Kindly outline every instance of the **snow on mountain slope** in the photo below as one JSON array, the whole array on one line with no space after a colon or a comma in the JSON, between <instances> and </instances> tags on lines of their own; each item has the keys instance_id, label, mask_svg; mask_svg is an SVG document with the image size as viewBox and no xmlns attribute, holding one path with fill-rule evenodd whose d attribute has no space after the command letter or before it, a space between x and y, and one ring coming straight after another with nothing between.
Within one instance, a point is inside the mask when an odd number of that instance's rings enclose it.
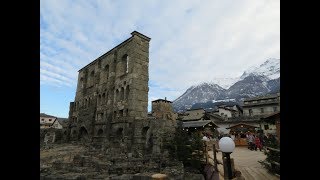
<instances>
[{"instance_id":1,"label":"snow on mountain slope","mask_svg":"<svg viewBox=\"0 0 320 180\"><path fill-rule=\"evenodd\" d=\"M271 79L276 79L280 77L280 59L272 58L269 59L259 66L257 67L251 67L246 70L242 75L240 78L241 79L243 79L251 74L257 75L264 76L268 77L271 81Z\"/></svg>"},{"instance_id":2,"label":"snow on mountain slope","mask_svg":"<svg viewBox=\"0 0 320 180\"><path fill-rule=\"evenodd\" d=\"M237 82L238 81L241 79L238 77L234 78L230 78L226 77L227 78L221 77L217 77L212 79L208 82L212 84L216 84L225 89L227 89Z\"/></svg>"},{"instance_id":3,"label":"snow on mountain slope","mask_svg":"<svg viewBox=\"0 0 320 180\"><path fill-rule=\"evenodd\" d=\"M173 102L173 106L176 111L179 110L184 110L189 108L195 103L199 102L203 102L203 103L211 100L215 100L217 99L225 96L226 90L218 85L214 84L206 83L200 83L200 84L189 87L185 93L175 100Z\"/></svg>"},{"instance_id":4,"label":"snow on mountain slope","mask_svg":"<svg viewBox=\"0 0 320 180\"><path fill-rule=\"evenodd\" d=\"M244 98L252 97L269 93L279 92L280 88L280 59L271 58L273 59L269 59L259 66L254 66L248 69L243 73L241 77L235 78L214 78L207 82L200 83L197 85L192 86L183 94L180 97L173 101L173 108L177 111L182 111L193 107L197 102L199 107L200 107L210 101L211 103L215 101L229 99L234 99L238 101Z\"/></svg>"}]
</instances>

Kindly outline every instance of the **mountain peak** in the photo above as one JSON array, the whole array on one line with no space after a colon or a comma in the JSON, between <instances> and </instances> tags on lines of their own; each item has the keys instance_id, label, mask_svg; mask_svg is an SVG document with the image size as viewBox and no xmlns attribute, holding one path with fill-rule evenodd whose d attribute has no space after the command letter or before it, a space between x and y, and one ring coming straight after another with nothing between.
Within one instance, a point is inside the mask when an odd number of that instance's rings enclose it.
<instances>
[{"instance_id":1,"label":"mountain peak","mask_svg":"<svg viewBox=\"0 0 320 180\"><path fill-rule=\"evenodd\" d=\"M205 82L201 82L192 86L184 93L179 97L173 101L173 106L176 111L183 111L195 107L200 107L208 102L215 103L217 101L221 101L232 100L237 102L244 98L252 97L272 92L277 92L280 88L280 59L272 58L268 58L265 62L258 66L253 66L249 68L243 73L241 77L235 78L230 78L226 77L222 78L214 78L209 81Z\"/></svg>"},{"instance_id":2,"label":"mountain peak","mask_svg":"<svg viewBox=\"0 0 320 180\"><path fill-rule=\"evenodd\" d=\"M259 66L254 66L249 68L244 72L240 78L241 79L243 79L248 76L252 74L257 75L262 75L267 77L270 79L276 79L280 77L280 59L274 58L268 58L264 63Z\"/></svg>"}]
</instances>

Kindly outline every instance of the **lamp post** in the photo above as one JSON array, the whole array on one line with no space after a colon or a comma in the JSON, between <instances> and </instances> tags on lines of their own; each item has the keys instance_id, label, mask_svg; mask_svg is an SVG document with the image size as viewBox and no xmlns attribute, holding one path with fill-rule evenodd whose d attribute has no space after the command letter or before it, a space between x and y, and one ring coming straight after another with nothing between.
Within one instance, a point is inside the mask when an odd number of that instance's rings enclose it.
<instances>
[{"instance_id":1,"label":"lamp post","mask_svg":"<svg viewBox=\"0 0 320 180\"><path fill-rule=\"evenodd\" d=\"M235 145L233 140L229 137L222 137L219 141L219 146L220 150L221 150L226 158L226 165L228 173L228 179L232 179L233 177L233 175L231 165L230 154L234 151Z\"/></svg>"}]
</instances>

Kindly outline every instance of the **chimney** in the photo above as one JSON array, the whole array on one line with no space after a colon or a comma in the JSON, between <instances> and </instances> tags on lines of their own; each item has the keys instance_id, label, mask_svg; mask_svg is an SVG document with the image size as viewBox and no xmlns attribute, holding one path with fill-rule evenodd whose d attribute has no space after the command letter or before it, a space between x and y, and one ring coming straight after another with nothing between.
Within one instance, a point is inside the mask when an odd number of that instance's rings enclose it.
<instances>
[{"instance_id":1,"label":"chimney","mask_svg":"<svg viewBox=\"0 0 320 180\"><path fill-rule=\"evenodd\" d=\"M165 100L168 100L166 98L165 96Z\"/></svg>"}]
</instances>

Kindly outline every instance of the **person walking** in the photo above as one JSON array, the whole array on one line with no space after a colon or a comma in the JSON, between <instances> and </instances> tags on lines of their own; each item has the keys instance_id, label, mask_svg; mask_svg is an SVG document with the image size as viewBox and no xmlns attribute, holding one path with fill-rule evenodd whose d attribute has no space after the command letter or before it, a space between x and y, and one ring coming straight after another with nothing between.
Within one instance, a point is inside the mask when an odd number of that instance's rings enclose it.
<instances>
[{"instance_id":1,"label":"person walking","mask_svg":"<svg viewBox=\"0 0 320 180\"><path fill-rule=\"evenodd\" d=\"M262 150L262 145L259 137L257 135L255 138L255 148L256 152L258 147L261 152Z\"/></svg>"},{"instance_id":2,"label":"person walking","mask_svg":"<svg viewBox=\"0 0 320 180\"><path fill-rule=\"evenodd\" d=\"M253 143L254 139L254 138L252 134L250 134L252 133L248 134L248 140L247 138L248 142L248 148L251 150L255 149L254 148L254 141Z\"/></svg>"}]
</instances>

